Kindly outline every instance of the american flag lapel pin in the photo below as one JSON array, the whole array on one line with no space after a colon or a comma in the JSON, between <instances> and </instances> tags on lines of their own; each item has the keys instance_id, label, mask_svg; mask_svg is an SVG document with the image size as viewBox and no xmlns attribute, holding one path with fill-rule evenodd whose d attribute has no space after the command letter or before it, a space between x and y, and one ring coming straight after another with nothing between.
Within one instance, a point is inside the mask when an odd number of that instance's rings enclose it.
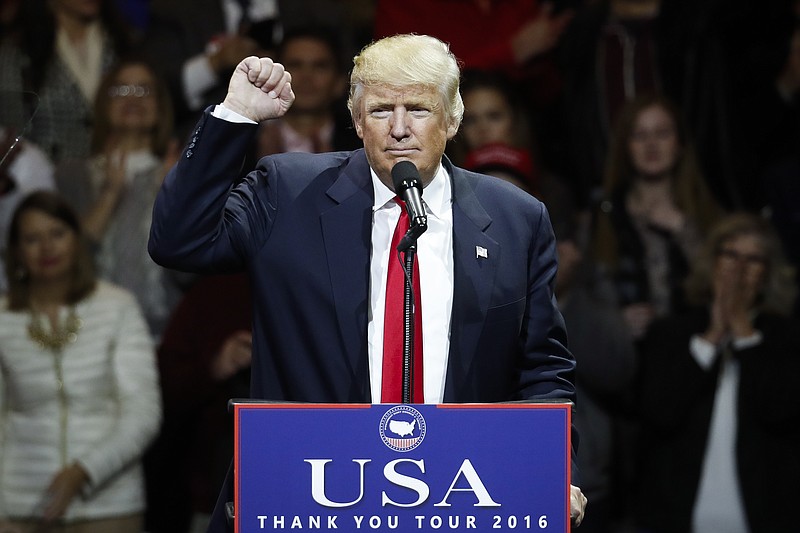
<instances>
[{"instance_id":1,"label":"american flag lapel pin","mask_svg":"<svg viewBox=\"0 0 800 533\"><path fill-rule=\"evenodd\" d=\"M476 258L488 258L488 250L485 248L481 246L476 246Z\"/></svg>"}]
</instances>

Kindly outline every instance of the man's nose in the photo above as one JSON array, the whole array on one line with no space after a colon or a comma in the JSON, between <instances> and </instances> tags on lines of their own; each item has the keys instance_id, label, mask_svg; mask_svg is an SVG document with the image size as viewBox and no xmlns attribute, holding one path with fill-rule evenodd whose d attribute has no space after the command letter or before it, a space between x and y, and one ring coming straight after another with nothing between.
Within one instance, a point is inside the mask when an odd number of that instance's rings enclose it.
<instances>
[{"instance_id":1,"label":"man's nose","mask_svg":"<svg viewBox=\"0 0 800 533\"><path fill-rule=\"evenodd\" d=\"M406 138L409 134L408 114L404 108L393 109L391 120L391 134L394 138L399 139Z\"/></svg>"}]
</instances>

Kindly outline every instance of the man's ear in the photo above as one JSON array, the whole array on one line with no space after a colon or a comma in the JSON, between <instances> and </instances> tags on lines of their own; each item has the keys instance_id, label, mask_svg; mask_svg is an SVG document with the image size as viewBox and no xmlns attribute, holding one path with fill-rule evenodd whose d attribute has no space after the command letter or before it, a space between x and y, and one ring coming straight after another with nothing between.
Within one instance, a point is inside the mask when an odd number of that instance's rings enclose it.
<instances>
[{"instance_id":1,"label":"man's ear","mask_svg":"<svg viewBox=\"0 0 800 533\"><path fill-rule=\"evenodd\" d=\"M459 124L453 121L448 125L447 130L447 139L448 141L453 139L458 131L459 128Z\"/></svg>"},{"instance_id":2,"label":"man's ear","mask_svg":"<svg viewBox=\"0 0 800 533\"><path fill-rule=\"evenodd\" d=\"M356 120L354 119L353 121L356 132L358 137L363 140L363 128L360 120Z\"/></svg>"}]
</instances>

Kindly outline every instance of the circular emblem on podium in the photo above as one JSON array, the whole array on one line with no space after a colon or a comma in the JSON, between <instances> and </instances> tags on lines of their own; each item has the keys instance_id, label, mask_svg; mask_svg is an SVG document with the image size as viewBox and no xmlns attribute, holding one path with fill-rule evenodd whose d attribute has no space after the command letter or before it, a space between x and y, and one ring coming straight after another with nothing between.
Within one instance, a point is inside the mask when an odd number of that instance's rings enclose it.
<instances>
[{"instance_id":1,"label":"circular emblem on podium","mask_svg":"<svg viewBox=\"0 0 800 533\"><path fill-rule=\"evenodd\" d=\"M389 409L383 416L380 423L380 436L385 445L392 450L400 452L408 452L419 446L426 434L426 421L419 411L408 405L398 405Z\"/></svg>"}]
</instances>

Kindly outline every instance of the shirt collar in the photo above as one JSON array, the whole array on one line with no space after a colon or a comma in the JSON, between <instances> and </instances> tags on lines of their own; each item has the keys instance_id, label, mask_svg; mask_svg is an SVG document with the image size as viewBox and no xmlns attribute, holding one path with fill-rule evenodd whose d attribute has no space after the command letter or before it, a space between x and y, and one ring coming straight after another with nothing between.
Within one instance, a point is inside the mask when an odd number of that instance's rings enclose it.
<instances>
[{"instance_id":1,"label":"shirt collar","mask_svg":"<svg viewBox=\"0 0 800 533\"><path fill-rule=\"evenodd\" d=\"M452 199L452 194L450 178L443 166L440 164L432 181L424 188L422 199L427 213L441 219L451 207ZM373 212L386 207L396 197L395 193L382 182L372 168L370 170L374 192L374 199Z\"/></svg>"}]
</instances>

